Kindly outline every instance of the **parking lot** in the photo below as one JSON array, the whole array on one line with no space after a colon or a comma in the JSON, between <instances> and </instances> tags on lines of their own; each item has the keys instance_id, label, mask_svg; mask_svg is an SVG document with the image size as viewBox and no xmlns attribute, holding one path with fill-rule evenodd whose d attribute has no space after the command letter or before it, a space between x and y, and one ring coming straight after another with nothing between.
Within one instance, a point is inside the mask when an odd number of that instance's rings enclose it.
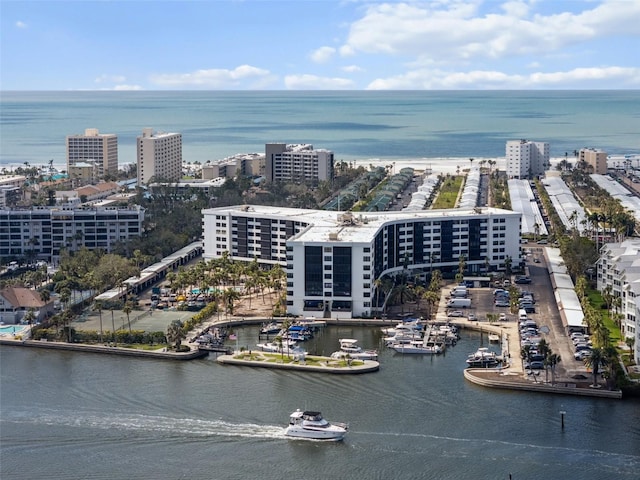
<instances>
[{"instance_id":1,"label":"parking lot","mask_svg":"<svg viewBox=\"0 0 640 480\"><path fill-rule=\"evenodd\" d=\"M535 313L527 313L528 318L536 322L541 337L545 339L553 353L560 355L561 361L556 367L556 379L570 379L577 375L590 376L583 362L574 358L574 345L562 322L547 269L543 246L532 244L523 246L532 253L527 256L526 267L526 275L531 279L531 283L514 285L519 289L533 292ZM514 325L519 322L518 314L511 313L508 305L496 307L494 293L495 287L490 288L470 288L469 293L471 300L470 308L455 308L456 316L460 310L465 317L474 316L479 323L491 320L501 323L506 322ZM513 362L520 362L520 346L516 351L511 347L511 357ZM448 311L444 308L439 315L446 316ZM453 286L444 287L447 295ZM456 321L460 318L447 317L448 320ZM510 282L514 282L517 276L512 276ZM509 344L514 345L512 338Z\"/></svg>"}]
</instances>

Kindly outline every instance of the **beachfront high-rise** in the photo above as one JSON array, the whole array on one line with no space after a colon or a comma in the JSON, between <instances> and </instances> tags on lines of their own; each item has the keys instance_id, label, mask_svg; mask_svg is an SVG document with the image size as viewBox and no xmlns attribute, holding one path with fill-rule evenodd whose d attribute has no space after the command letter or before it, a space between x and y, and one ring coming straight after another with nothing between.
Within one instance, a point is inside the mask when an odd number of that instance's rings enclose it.
<instances>
[{"instance_id":1,"label":"beachfront high-rise","mask_svg":"<svg viewBox=\"0 0 640 480\"><path fill-rule=\"evenodd\" d=\"M144 128L142 136L137 137L137 177L138 185L148 184L151 180L157 181L178 180L182 177L182 135L179 133L164 133L154 132L152 128Z\"/></svg>"},{"instance_id":2,"label":"beachfront high-rise","mask_svg":"<svg viewBox=\"0 0 640 480\"><path fill-rule=\"evenodd\" d=\"M608 154L604 151L599 149L589 148L584 148L579 151L579 159L585 163L591 169L590 173L605 175L607 172L607 160Z\"/></svg>"},{"instance_id":3,"label":"beachfront high-rise","mask_svg":"<svg viewBox=\"0 0 640 480\"><path fill-rule=\"evenodd\" d=\"M549 165L550 160L549 143L543 142L535 142L522 139L522 140L506 141L506 173L509 178L515 178L519 179L532 178L539 175L543 175Z\"/></svg>"},{"instance_id":4,"label":"beachfront high-rise","mask_svg":"<svg viewBox=\"0 0 640 480\"><path fill-rule=\"evenodd\" d=\"M268 181L290 181L315 183L332 179L334 171L334 155L332 151L322 149L314 150L312 145L306 144L300 144L290 145L282 143L268 143L265 147L265 175Z\"/></svg>"},{"instance_id":5,"label":"beachfront high-rise","mask_svg":"<svg viewBox=\"0 0 640 480\"><path fill-rule=\"evenodd\" d=\"M100 134L98 129L90 128L85 130L84 135L70 135L66 137L67 172L71 172L76 164L94 164L95 176L100 178L107 174L117 174L118 168L118 142L117 135L113 134Z\"/></svg>"}]
</instances>

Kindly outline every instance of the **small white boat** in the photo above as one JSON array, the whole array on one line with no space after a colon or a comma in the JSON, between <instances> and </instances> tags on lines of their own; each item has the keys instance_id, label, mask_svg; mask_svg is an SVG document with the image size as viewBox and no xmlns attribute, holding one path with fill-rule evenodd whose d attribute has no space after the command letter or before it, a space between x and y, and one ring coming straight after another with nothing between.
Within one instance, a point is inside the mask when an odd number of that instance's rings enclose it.
<instances>
[{"instance_id":1,"label":"small white boat","mask_svg":"<svg viewBox=\"0 0 640 480\"><path fill-rule=\"evenodd\" d=\"M322 417L321 413L316 411L302 411L298 409L290 415L289 425L285 430L285 435L291 437L303 439L333 441L339 441L343 439L348 430L348 425L344 423L331 423Z\"/></svg>"},{"instance_id":2,"label":"small white boat","mask_svg":"<svg viewBox=\"0 0 640 480\"><path fill-rule=\"evenodd\" d=\"M432 342L426 343L420 340L416 340L408 343L400 343L392 344L391 348L395 350L396 352L406 354L437 354L442 353L443 349L442 345L438 344Z\"/></svg>"},{"instance_id":3,"label":"small white boat","mask_svg":"<svg viewBox=\"0 0 640 480\"><path fill-rule=\"evenodd\" d=\"M489 342L494 343L499 343L500 341L500 337L499 335L494 333L490 333L488 336L488 338Z\"/></svg>"},{"instance_id":4,"label":"small white boat","mask_svg":"<svg viewBox=\"0 0 640 480\"><path fill-rule=\"evenodd\" d=\"M340 346L340 350L332 354L331 357L340 359L345 358L347 353L352 359L367 360L377 360L378 356L378 352L375 350L363 350L358 344L358 339L339 339Z\"/></svg>"},{"instance_id":5,"label":"small white boat","mask_svg":"<svg viewBox=\"0 0 640 480\"><path fill-rule=\"evenodd\" d=\"M296 341L288 340L282 340L282 347L279 343L273 342L268 342L260 343L256 344L256 348L262 351L267 352L285 353L289 352L293 352L293 350L297 345Z\"/></svg>"},{"instance_id":6,"label":"small white boat","mask_svg":"<svg viewBox=\"0 0 640 480\"><path fill-rule=\"evenodd\" d=\"M500 361L496 353L492 351L485 347L481 347L474 353L469 355L466 361L469 367L492 367L497 365Z\"/></svg>"},{"instance_id":7,"label":"small white boat","mask_svg":"<svg viewBox=\"0 0 640 480\"><path fill-rule=\"evenodd\" d=\"M261 334L275 334L279 333L282 328L282 324L276 323L277 322L272 322L263 326L260 331Z\"/></svg>"}]
</instances>

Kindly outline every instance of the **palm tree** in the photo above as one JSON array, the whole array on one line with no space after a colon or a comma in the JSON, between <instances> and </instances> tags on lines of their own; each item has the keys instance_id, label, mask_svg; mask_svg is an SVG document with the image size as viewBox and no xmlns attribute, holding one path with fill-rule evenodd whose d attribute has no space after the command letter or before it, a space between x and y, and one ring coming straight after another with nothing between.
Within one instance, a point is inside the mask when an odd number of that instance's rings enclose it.
<instances>
[{"instance_id":1,"label":"palm tree","mask_svg":"<svg viewBox=\"0 0 640 480\"><path fill-rule=\"evenodd\" d=\"M179 350L181 345L181 341L186 337L183 329L183 325L182 321L178 320L173 320L167 329L167 340L174 345L175 350Z\"/></svg>"},{"instance_id":2,"label":"palm tree","mask_svg":"<svg viewBox=\"0 0 640 480\"><path fill-rule=\"evenodd\" d=\"M103 328L102 313L103 305L101 301L97 300L94 307L98 312L99 314L100 334L100 343L103 343Z\"/></svg>"},{"instance_id":3,"label":"palm tree","mask_svg":"<svg viewBox=\"0 0 640 480\"><path fill-rule=\"evenodd\" d=\"M29 324L30 328L30 335L31 337L32 329L32 325L36 317L35 312L33 308L29 308L26 314L25 313L24 321Z\"/></svg>"},{"instance_id":4,"label":"palm tree","mask_svg":"<svg viewBox=\"0 0 640 480\"><path fill-rule=\"evenodd\" d=\"M126 301L124 306L122 311L126 314L129 332L130 338L132 333L131 329L130 318L130 314L133 309L133 305L131 301Z\"/></svg>"},{"instance_id":5,"label":"palm tree","mask_svg":"<svg viewBox=\"0 0 640 480\"><path fill-rule=\"evenodd\" d=\"M552 386L555 382L555 371L556 367L561 361L561 356L558 354L553 353L549 355L549 356L545 361L550 368L551 370L552 382Z\"/></svg>"},{"instance_id":6,"label":"palm tree","mask_svg":"<svg viewBox=\"0 0 640 480\"><path fill-rule=\"evenodd\" d=\"M598 347L593 349L590 356L585 358L584 362L587 367L592 369L593 377L593 382L592 387L598 387L597 378L598 372L599 374L600 367L605 365L606 361L605 356L603 349Z\"/></svg>"}]
</instances>

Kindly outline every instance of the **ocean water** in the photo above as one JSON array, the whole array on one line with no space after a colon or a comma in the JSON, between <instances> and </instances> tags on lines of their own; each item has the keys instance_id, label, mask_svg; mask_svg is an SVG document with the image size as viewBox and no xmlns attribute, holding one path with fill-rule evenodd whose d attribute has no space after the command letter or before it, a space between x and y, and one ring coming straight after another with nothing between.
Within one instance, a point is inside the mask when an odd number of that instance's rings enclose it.
<instances>
[{"instance_id":1,"label":"ocean water","mask_svg":"<svg viewBox=\"0 0 640 480\"><path fill-rule=\"evenodd\" d=\"M62 92L0 92L0 167L16 167L28 162L32 165L43 165L53 159L55 165L65 165L65 136L83 133L86 128L97 128L103 133L116 133L119 140L119 162L123 164L136 162L136 138L146 126L165 132L180 132L183 136L183 157L186 162L217 160L239 153L262 152L267 142L306 143L334 151L336 159L350 161L450 158L454 161L471 158L503 158L506 140L523 138L550 142L552 158L583 147L602 148L612 155L640 154L640 91L427 91L357 92L244 91Z\"/></svg>"}]
</instances>

